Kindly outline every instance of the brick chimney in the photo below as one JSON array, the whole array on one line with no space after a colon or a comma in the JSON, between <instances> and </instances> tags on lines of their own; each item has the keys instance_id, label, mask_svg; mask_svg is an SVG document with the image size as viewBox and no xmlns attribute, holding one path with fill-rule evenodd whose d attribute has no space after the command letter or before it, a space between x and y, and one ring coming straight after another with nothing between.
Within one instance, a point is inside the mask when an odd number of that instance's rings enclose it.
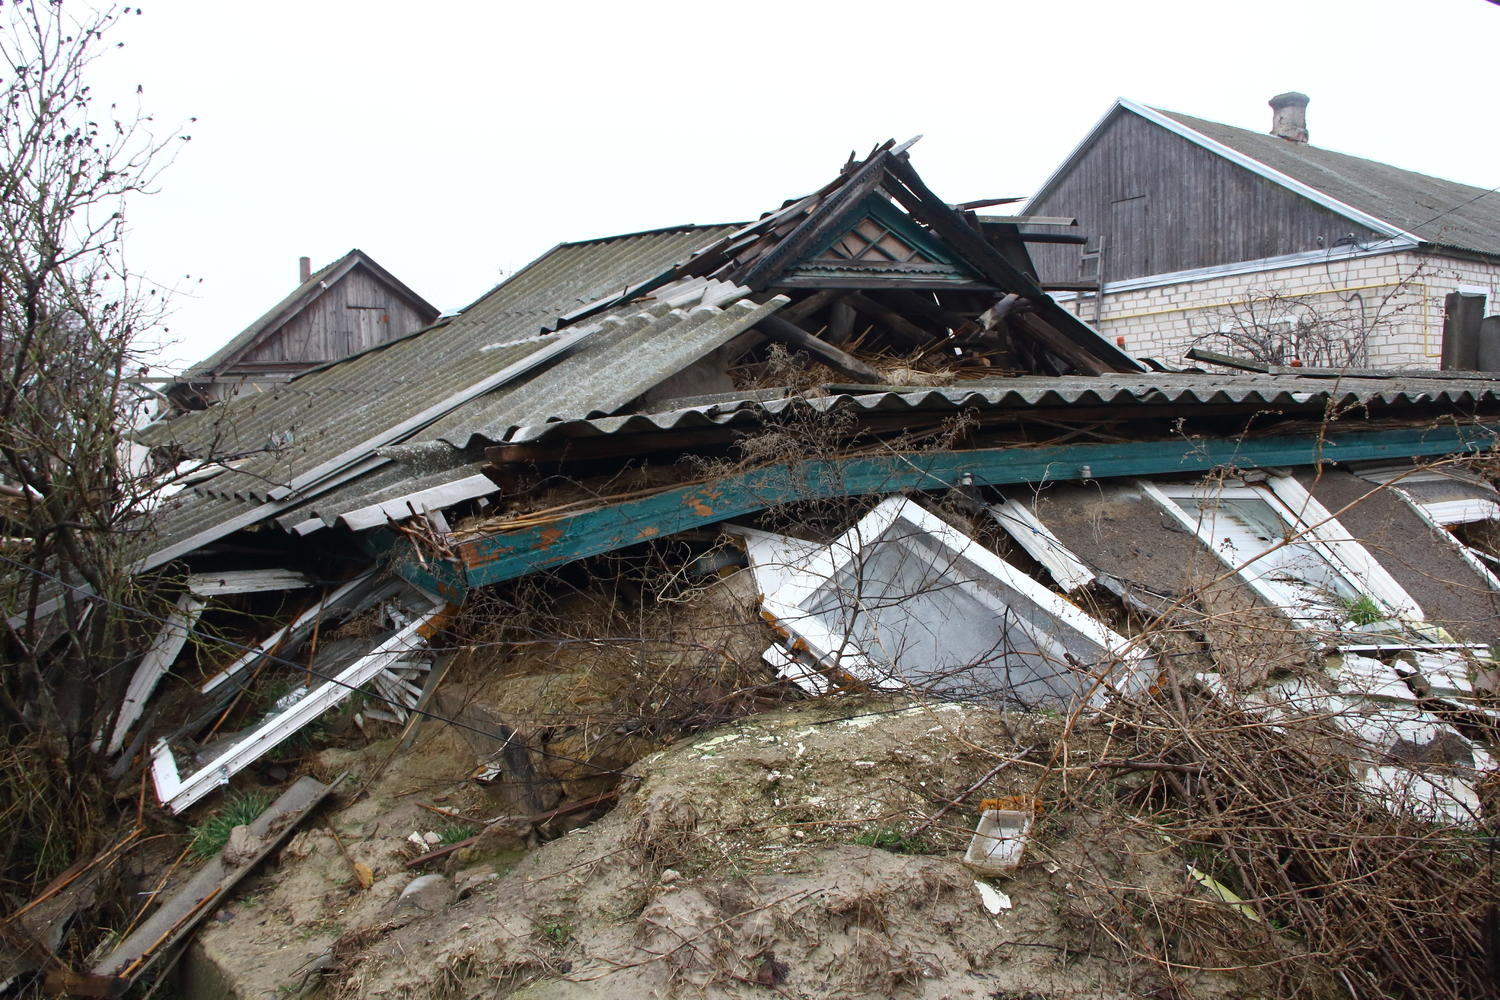
<instances>
[{"instance_id":1,"label":"brick chimney","mask_svg":"<svg viewBox=\"0 0 1500 1000\"><path fill-rule=\"evenodd\" d=\"M1309 138L1306 120L1306 108L1309 102L1308 96L1298 92L1287 92L1274 97L1268 102L1273 110L1273 120L1270 134L1292 142L1306 144Z\"/></svg>"},{"instance_id":2,"label":"brick chimney","mask_svg":"<svg viewBox=\"0 0 1500 1000\"><path fill-rule=\"evenodd\" d=\"M311 260L308 256L299 257L299 283L306 282L311 277Z\"/></svg>"}]
</instances>

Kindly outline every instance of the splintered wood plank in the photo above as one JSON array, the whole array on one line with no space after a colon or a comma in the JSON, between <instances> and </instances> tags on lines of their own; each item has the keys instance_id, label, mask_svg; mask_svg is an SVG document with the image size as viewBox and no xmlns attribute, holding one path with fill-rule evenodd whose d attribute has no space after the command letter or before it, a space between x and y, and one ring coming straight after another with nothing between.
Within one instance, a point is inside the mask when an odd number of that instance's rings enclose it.
<instances>
[{"instance_id":1,"label":"splintered wood plank","mask_svg":"<svg viewBox=\"0 0 1500 1000\"><path fill-rule=\"evenodd\" d=\"M128 731L144 712L145 704L163 675L168 671L179 654L205 606L205 600L192 592L186 592L180 596L175 607L169 613L161 631L142 657L130 682L107 747L107 753L113 755L119 751Z\"/></svg>"},{"instance_id":2,"label":"splintered wood plank","mask_svg":"<svg viewBox=\"0 0 1500 1000\"><path fill-rule=\"evenodd\" d=\"M1033 447L1012 447L808 460L751 470L711 482L689 485L643 498L603 506L519 530L498 530L456 544L457 558L424 568L407 561L396 566L401 575L430 579L432 571L442 569L445 587L459 597L466 588L483 586L793 501L897 492L904 489L945 490L967 481L981 486L1199 472L1219 467L1259 468L1474 452L1494 446L1500 426L1478 424L1395 429L1342 434L1320 433L1242 439L1163 440Z\"/></svg>"},{"instance_id":3,"label":"splintered wood plank","mask_svg":"<svg viewBox=\"0 0 1500 1000\"><path fill-rule=\"evenodd\" d=\"M194 573L187 578L186 586L189 591L202 597L259 592L300 589L310 587L313 583L305 574L292 570L276 568L270 569L232 571L216 573Z\"/></svg>"},{"instance_id":4,"label":"splintered wood plank","mask_svg":"<svg viewBox=\"0 0 1500 1000\"><path fill-rule=\"evenodd\" d=\"M300 778L249 825L250 835L260 844L255 855L237 865L227 862L222 853L204 864L192 878L91 969L93 976L111 979L128 987L164 955L171 954L221 900L298 826L343 779L343 775L326 785L309 776Z\"/></svg>"}]
</instances>

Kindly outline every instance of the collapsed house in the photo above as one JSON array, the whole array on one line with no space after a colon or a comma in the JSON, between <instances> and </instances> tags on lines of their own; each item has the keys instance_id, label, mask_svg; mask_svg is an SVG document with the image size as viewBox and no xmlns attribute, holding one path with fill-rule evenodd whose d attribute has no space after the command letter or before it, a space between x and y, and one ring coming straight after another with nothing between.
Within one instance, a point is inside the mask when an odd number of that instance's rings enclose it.
<instances>
[{"instance_id":1,"label":"collapsed house","mask_svg":"<svg viewBox=\"0 0 1500 1000\"><path fill-rule=\"evenodd\" d=\"M1480 372L1427 377L1305 368L1286 374L1205 371L1132 357L1053 301L1039 283L1028 245L1076 241L1059 219L985 216L938 198L910 166L906 144L885 143L822 188L747 224L679 227L560 245L466 308L416 333L223 405L158 422L138 435L168 463L197 467L145 537L136 571L161 575L178 600L138 665L108 747L126 758L145 753L158 799L175 813L189 808L355 691L365 691L367 716L402 724L425 713L441 669L440 634L467 599L490 588L608 554L672 545L682 562L749 567L767 627L767 668L808 693L894 687L1066 713L1149 689L1176 668L1223 697L1277 712L1327 712L1372 761L1357 778L1394 807L1465 823L1482 810L1472 777L1490 763L1480 737L1497 718L1485 702L1496 624L1497 562L1490 540L1500 497L1476 465L1493 446L1500 385ZM246 682L268 669L301 678L263 717L232 737L206 740ZM251 641L186 641L215 602L255 601L262 625ZM824 501L847 501L840 523L766 515ZM339 623L359 617L377 624L331 641Z\"/></svg>"}]
</instances>

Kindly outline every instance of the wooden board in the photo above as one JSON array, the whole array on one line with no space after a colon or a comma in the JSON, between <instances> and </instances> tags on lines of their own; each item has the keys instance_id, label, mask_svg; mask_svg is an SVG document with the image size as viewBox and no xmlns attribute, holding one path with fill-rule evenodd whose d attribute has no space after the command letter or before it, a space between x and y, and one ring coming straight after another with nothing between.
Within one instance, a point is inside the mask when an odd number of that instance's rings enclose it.
<instances>
[{"instance_id":1,"label":"wooden board","mask_svg":"<svg viewBox=\"0 0 1500 1000\"><path fill-rule=\"evenodd\" d=\"M1015 447L813 460L747 471L721 480L669 490L645 498L604 506L515 532L499 531L458 544L459 561L442 563L445 579L437 582L427 568L409 562L398 564L398 573L426 588L441 587L445 595L496 582L797 500L890 493L906 489L947 490L971 477L978 486L1199 472L1223 466L1249 468L1434 455L1480 450L1493 446L1500 428L1476 424L1333 434L1318 433L1237 440L1141 441L1044 447Z\"/></svg>"},{"instance_id":2,"label":"wooden board","mask_svg":"<svg viewBox=\"0 0 1500 1000\"><path fill-rule=\"evenodd\" d=\"M161 956L172 953L231 889L269 855L342 780L343 775L326 785L309 776L300 778L249 825L250 834L262 842L257 853L240 865L229 865L221 855L210 860L180 889L93 967L91 975L127 986L151 968ZM81 992L72 995L107 995Z\"/></svg>"}]
</instances>

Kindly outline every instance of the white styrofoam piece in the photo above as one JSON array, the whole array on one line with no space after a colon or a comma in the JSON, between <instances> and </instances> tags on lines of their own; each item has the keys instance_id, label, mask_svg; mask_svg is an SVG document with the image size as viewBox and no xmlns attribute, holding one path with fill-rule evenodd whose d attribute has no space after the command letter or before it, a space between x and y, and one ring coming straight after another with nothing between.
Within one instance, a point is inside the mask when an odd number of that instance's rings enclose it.
<instances>
[{"instance_id":1,"label":"white styrofoam piece","mask_svg":"<svg viewBox=\"0 0 1500 1000\"><path fill-rule=\"evenodd\" d=\"M994 915L1012 909L1012 902L1009 896L984 882L975 880L974 884L980 896L982 904L988 913Z\"/></svg>"},{"instance_id":2,"label":"white styrofoam piece","mask_svg":"<svg viewBox=\"0 0 1500 1000\"><path fill-rule=\"evenodd\" d=\"M1010 872L1017 867L1023 855L1034 819L1033 813L1028 810L999 810L989 809L983 811L976 829L964 856L964 862L973 869L995 873Z\"/></svg>"}]
</instances>

